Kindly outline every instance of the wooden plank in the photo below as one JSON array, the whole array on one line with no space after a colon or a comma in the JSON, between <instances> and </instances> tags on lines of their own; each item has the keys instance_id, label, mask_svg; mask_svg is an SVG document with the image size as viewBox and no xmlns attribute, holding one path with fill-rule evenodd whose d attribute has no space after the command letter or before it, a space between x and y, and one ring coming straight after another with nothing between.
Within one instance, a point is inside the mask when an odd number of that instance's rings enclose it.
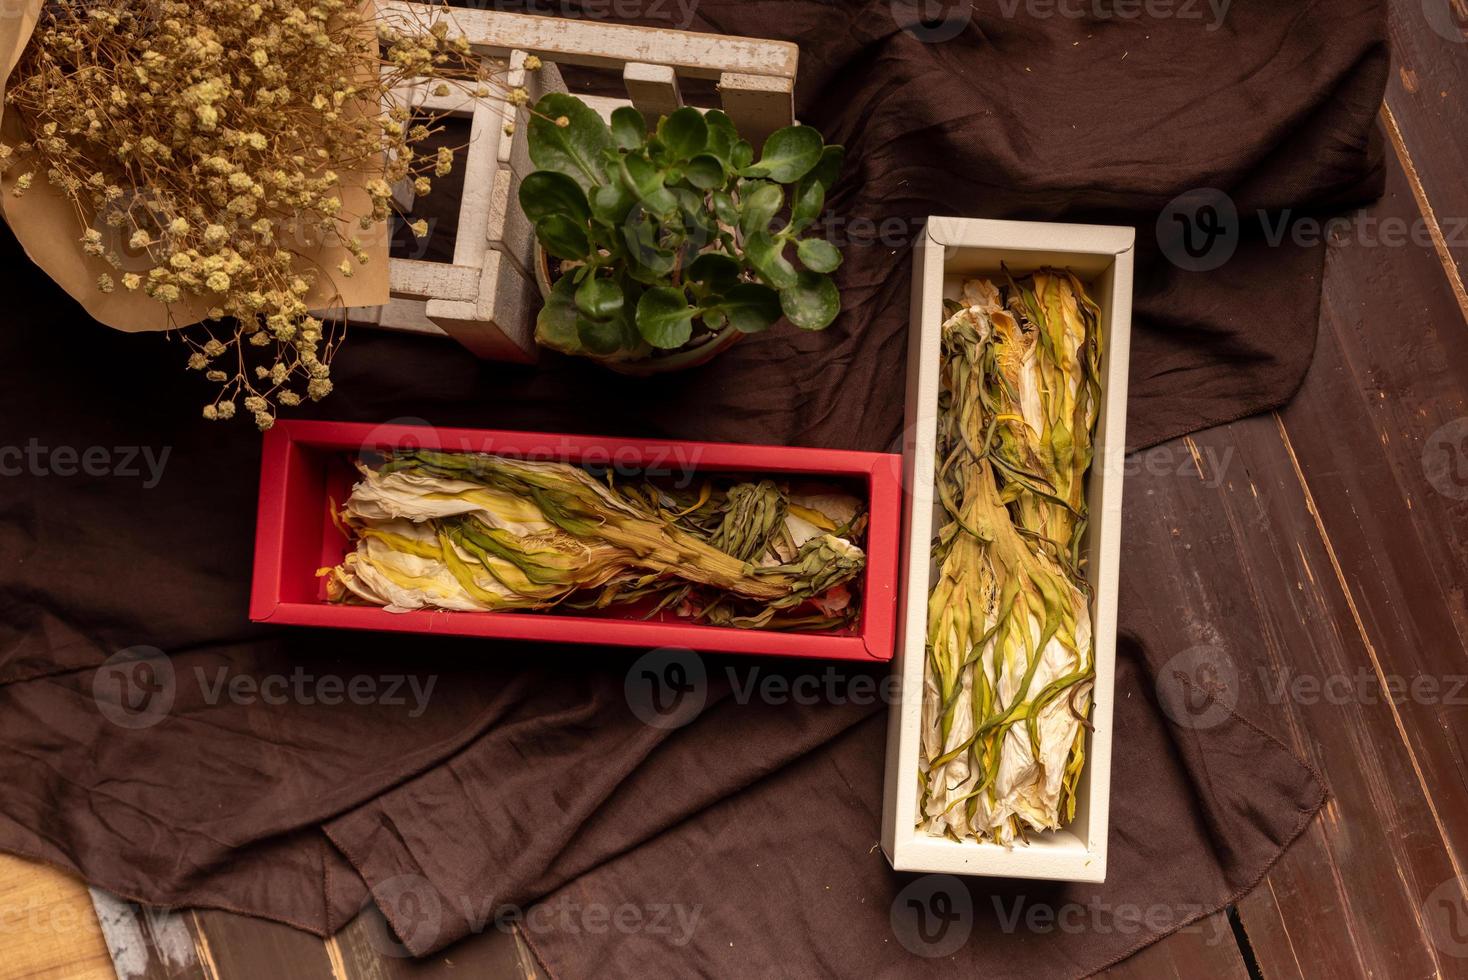
<instances>
[{"instance_id":1,"label":"wooden plank","mask_svg":"<svg viewBox=\"0 0 1468 980\"><path fill-rule=\"evenodd\" d=\"M1158 980L1163 977L1178 980L1196 980L1201 977L1210 980L1251 980L1248 968L1233 936L1227 913L1221 910L1143 949L1099 974L1107 980Z\"/></svg>"},{"instance_id":2,"label":"wooden plank","mask_svg":"<svg viewBox=\"0 0 1468 980\"><path fill-rule=\"evenodd\" d=\"M538 355L533 336L536 314L541 301L538 286L524 277L501 252L487 252L475 293L465 298L439 298L444 292L427 301L425 315L447 333L481 358L532 364Z\"/></svg>"},{"instance_id":3,"label":"wooden plank","mask_svg":"<svg viewBox=\"0 0 1468 980\"><path fill-rule=\"evenodd\" d=\"M1464 444L1438 434L1468 428L1468 354L1461 343L1465 324L1448 266L1431 241L1411 240L1392 247L1366 236L1346 236L1330 248L1316 360L1300 392L1275 422L1290 468L1266 471L1271 481L1293 480L1306 500L1315 532L1300 548L1319 554L1307 564L1313 586L1334 590L1345 606L1333 616L1343 646L1290 648L1277 666L1310 683L1289 700L1295 739L1309 750L1335 792L1325 814L1258 889L1239 905L1264 974L1429 975L1461 966L1445 949L1428 902L1433 895L1468 901L1461 856L1468 845L1468 792L1463 776L1468 747L1463 684L1468 626L1460 571L1468 548L1468 518L1458 486L1448 478ZM1418 219L1420 192L1396 158L1389 160L1387 196L1361 217L1407 225ZM1334 696L1316 683L1337 678Z\"/></svg>"},{"instance_id":4,"label":"wooden plank","mask_svg":"<svg viewBox=\"0 0 1468 980\"><path fill-rule=\"evenodd\" d=\"M472 301L478 296L480 269L476 267L451 265L446 263L394 258L390 265L390 288L394 297L428 300Z\"/></svg>"},{"instance_id":5,"label":"wooden plank","mask_svg":"<svg viewBox=\"0 0 1468 980\"><path fill-rule=\"evenodd\" d=\"M434 980L469 977L479 980L529 980L534 974L528 972L515 936L488 923L481 933L469 937L436 954L418 959L411 959L388 927L380 911L373 906L365 910L327 943L333 966L333 980Z\"/></svg>"},{"instance_id":6,"label":"wooden plank","mask_svg":"<svg viewBox=\"0 0 1468 980\"><path fill-rule=\"evenodd\" d=\"M1124 537L1128 548L1125 594L1146 597L1145 639L1163 684L1176 664L1191 672L1198 655L1207 655L1239 713L1272 731L1320 770L1334 795L1327 808L1283 856L1266 880L1292 895L1287 929L1275 929L1256 888L1238 902L1241 922L1264 976L1290 976L1304 962L1309 976L1427 976L1436 967L1417 914L1422 898L1413 881L1439 882L1452 873L1436 833L1432 809L1387 706L1358 699L1298 701L1290 684L1296 678L1354 677L1371 666L1370 654L1352 624L1349 602L1334 581L1329 551L1314 530L1310 503L1296 478L1290 454L1272 417L1248 419L1150 450L1130 462L1138 471L1128 487Z\"/></svg>"},{"instance_id":7,"label":"wooden plank","mask_svg":"<svg viewBox=\"0 0 1468 980\"><path fill-rule=\"evenodd\" d=\"M195 910L190 913L192 931L211 980L234 980L238 978L268 977L272 980L330 980L333 976L325 944L320 938L283 924L218 910Z\"/></svg>"},{"instance_id":8,"label":"wooden plank","mask_svg":"<svg viewBox=\"0 0 1468 980\"><path fill-rule=\"evenodd\" d=\"M794 80L735 73L725 73L719 79L719 91L723 108L743 138L751 142L758 153L766 137L776 130L792 124L794 117Z\"/></svg>"},{"instance_id":9,"label":"wooden plank","mask_svg":"<svg viewBox=\"0 0 1468 980\"><path fill-rule=\"evenodd\" d=\"M1405 160L1405 168L1433 203L1423 217L1441 240L1440 254L1448 256L1458 282L1458 300L1468 310L1468 294L1462 290L1462 281L1468 278L1468 182L1462 178L1468 170L1468 77L1468 5L1462 0L1392 0L1387 11L1393 63L1385 98L1386 133Z\"/></svg>"},{"instance_id":10,"label":"wooden plank","mask_svg":"<svg viewBox=\"0 0 1468 980\"><path fill-rule=\"evenodd\" d=\"M112 966L120 980L210 980L214 976L207 952L194 931L190 912L143 907L96 888L90 888L90 896L105 939Z\"/></svg>"},{"instance_id":11,"label":"wooden plank","mask_svg":"<svg viewBox=\"0 0 1468 980\"><path fill-rule=\"evenodd\" d=\"M702 78L715 78L725 72L795 78L799 51L794 43L609 23L605 21L506 13L488 9L435 7L397 0L381 4L386 18L425 25L441 17L449 20L453 31L468 38L476 54L505 58L518 48L568 64L621 70L627 61L670 65L680 74Z\"/></svg>"},{"instance_id":12,"label":"wooden plank","mask_svg":"<svg viewBox=\"0 0 1468 980\"><path fill-rule=\"evenodd\" d=\"M495 183L498 169L497 150L504 123L501 107L484 100L477 100L474 106L468 146L464 149L462 187L460 197L458 231L454 243L453 262L455 266L482 268L490 243ZM497 237L502 237L504 232L500 227Z\"/></svg>"},{"instance_id":13,"label":"wooden plank","mask_svg":"<svg viewBox=\"0 0 1468 980\"><path fill-rule=\"evenodd\" d=\"M654 127L661 116L670 114L684 104L675 72L670 66L639 63L626 64L623 73L623 79L631 102L643 115L649 128Z\"/></svg>"},{"instance_id":14,"label":"wooden plank","mask_svg":"<svg viewBox=\"0 0 1468 980\"><path fill-rule=\"evenodd\" d=\"M0 854L0 980L111 980L114 976L108 949L84 883L54 868L7 854Z\"/></svg>"}]
</instances>

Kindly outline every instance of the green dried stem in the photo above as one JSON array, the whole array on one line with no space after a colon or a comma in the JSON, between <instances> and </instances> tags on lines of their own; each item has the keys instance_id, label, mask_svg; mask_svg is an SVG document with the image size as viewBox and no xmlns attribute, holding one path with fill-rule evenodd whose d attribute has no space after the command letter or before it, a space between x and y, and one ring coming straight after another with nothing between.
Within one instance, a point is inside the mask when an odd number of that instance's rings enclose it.
<instances>
[{"instance_id":1,"label":"green dried stem","mask_svg":"<svg viewBox=\"0 0 1468 980\"><path fill-rule=\"evenodd\" d=\"M332 597L404 608L441 608L471 610L544 609L564 602L577 608L599 608L653 601L651 614L666 608L705 622L755 628L830 628L849 624L856 612L845 589L864 569L864 554L853 542L830 533L813 533L793 548L786 522L790 497L771 481L731 485L705 524L691 524L664 509L665 493L654 487L620 489L568 464L510 459L492 455L422 451L393 456L377 469L366 468L345 509L342 522L359 539L356 551L330 573ZM694 502L700 509L713 495L707 492Z\"/></svg>"},{"instance_id":2,"label":"green dried stem","mask_svg":"<svg viewBox=\"0 0 1468 980\"><path fill-rule=\"evenodd\" d=\"M1073 816L1094 672L1086 585L1078 559L1086 518L1084 490L1099 402L1099 317L1078 279L1068 273L1047 270L1000 287L984 279L965 283L964 301L944 324L936 490L947 517L933 550L939 573L929 601L919 824L931 833L1011 844L1031 831L1057 829Z\"/></svg>"}]
</instances>

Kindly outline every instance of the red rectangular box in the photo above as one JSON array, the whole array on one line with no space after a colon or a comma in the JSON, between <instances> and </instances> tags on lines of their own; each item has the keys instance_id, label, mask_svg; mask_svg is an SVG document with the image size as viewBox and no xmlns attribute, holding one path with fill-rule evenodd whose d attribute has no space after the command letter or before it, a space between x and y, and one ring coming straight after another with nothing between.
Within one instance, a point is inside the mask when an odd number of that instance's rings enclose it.
<instances>
[{"instance_id":1,"label":"red rectangular box","mask_svg":"<svg viewBox=\"0 0 1468 980\"><path fill-rule=\"evenodd\" d=\"M264 436L250 617L254 622L643 647L679 647L705 651L864 661L889 661L894 655L902 460L897 455L794 447L723 444L430 427L280 420ZM668 615L650 620L618 613L414 611L396 614L381 608L327 603L318 570L338 564L352 545L331 521L330 509L345 502L357 475L352 462L361 455L408 448L493 453L514 458L551 459L594 467L612 466L657 472L676 466L688 473L806 475L846 481L866 488L869 520L865 543L867 559L860 590L861 612L854 629L839 632L807 633L699 625Z\"/></svg>"}]
</instances>

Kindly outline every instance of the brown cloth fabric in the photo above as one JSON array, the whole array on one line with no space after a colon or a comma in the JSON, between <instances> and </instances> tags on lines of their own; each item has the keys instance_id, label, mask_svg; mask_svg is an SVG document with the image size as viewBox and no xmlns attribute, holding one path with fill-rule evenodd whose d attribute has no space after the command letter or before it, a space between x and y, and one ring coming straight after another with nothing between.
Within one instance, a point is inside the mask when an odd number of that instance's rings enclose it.
<instances>
[{"instance_id":1,"label":"brown cloth fabric","mask_svg":"<svg viewBox=\"0 0 1468 980\"><path fill-rule=\"evenodd\" d=\"M95 325L6 239L0 396L0 848L52 862L118 894L154 903L230 908L329 933L375 897L413 955L517 921L554 976L916 974L940 964L995 977L1084 975L1212 910L1253 884L1322 802L1320 782L1277 741L1193 692L1208 725L1170 722L1155 705L1154 611L1124 560L1109 875L1105 886L1075 886L892 874L878 849L885 708L871 693L884 671L709 657L690 660L705 707L685 725L649 724L637 652L263 627L246 622L259 439L246 425L203 422L204 381L183 371L185 348L163 336L125 336ZM688 27L796 40L802 47L799 114L850 151L830 209L847 232L843 318L822 335L781 328L741 344L704 370L634 381L551 355L535 370L479 363L450 343L356 331L336 362L336 394L301 413L327 418L887 449L899 433L909 284L907 242L925 214L1135 223L1140 257L1132 362L1131 443L1137 447L1282 403L1297 386L1312 352L1324 248L1268 243L1256 213L1340 208L1378 193L1381 166L1373 124L1387 69L1382 4L1234 0L1219 23L1205 4L987 2L921 22L917 1L701 0ZM1233 258L1208 272L1179 269L1166 207L1181 192L1222 189L1239 215ZM645 0L646 21L679 20L690 4ZM1131 541L1164 532L1129 522ZM1241 715L1268 720L1263 705L1240 704Z\"/></svg>"}]
</instances>

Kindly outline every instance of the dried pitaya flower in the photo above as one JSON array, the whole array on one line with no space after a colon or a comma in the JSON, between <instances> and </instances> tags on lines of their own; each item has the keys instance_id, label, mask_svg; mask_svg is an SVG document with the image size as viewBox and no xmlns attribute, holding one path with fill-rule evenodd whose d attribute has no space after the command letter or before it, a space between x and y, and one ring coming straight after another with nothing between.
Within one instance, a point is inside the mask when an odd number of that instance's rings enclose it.
<instances>
[{"instance_id":1,"label":"dried pitaya flower","mask_svg":"<svg viewBox=\"0 0 1468 980\"><path fill-rule=\"evenodd\" d=\"M662 505L672 499L602 483L585 470L567 463L510 459L493 455L421 451L394 456L377 468L365 467L342 513L342 524L357 540L357 549L329 573L332 598L382 605L394 610L433 608L470 611L549 608L558 604L598 607L654 600L653 610L671 608L714 624L746 626L840 626L854 615L848 598L800 608L855 580L865 566L865 554L851 541L826 531L805 538L785 562L770 549L777 536L789 541L786 495L770 481L736 484L723 493L706 525L669 516ZM711 492L699 500L699 508L714 501Z\"/></svg>"},{"instance_id":2,"label":"dried pitaya flower","mask_svg":"<svg viewBox=\"0 0 1468 980\"><path fill-rule=\"evenodd\" d=\"M1100 342L1097 309L1070 273L1045 270L1001 287L985 279L964 284L964 301L943 326L942 408L938 427L937 493L948 515L935 550L940 572L929 599L921 771L923 781L920 826L931 833L1010 845L1028 832L1058 829L1073 817L1094 674L1087 586L1081 572L1078 552L1087 514L1084 491L1099 403Z\"/></svg>"}]
</instances>

